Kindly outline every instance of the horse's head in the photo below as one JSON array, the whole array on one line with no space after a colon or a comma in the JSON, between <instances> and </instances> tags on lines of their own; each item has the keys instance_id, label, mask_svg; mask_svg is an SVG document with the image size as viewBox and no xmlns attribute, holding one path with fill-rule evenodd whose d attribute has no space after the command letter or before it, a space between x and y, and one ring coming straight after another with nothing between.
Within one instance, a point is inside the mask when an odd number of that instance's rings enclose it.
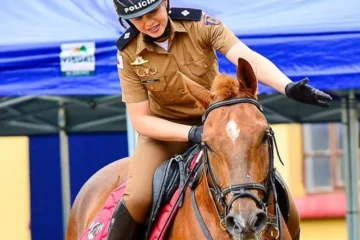
<instances>
[{"instance_id":1,"label":"horse's head","mask_svg":"<svg viewBox=\"0 0 360 240\"><path fill-rule=\"evenodd\" d=\"M257 80L250 64L245 59L238 59L237 79L221 74L216 77L210 91L191 81L187 81L186 85L189 91L207 111L204 115L203 140L205 148L205 163L206 177L217 209L223 225L231 235L245 239L259 239L268 221L265 203L267 196L269 181L269 170L272 166L271 154L272 146L272 132L257 100Z\"/></svg>"}]
</instances>

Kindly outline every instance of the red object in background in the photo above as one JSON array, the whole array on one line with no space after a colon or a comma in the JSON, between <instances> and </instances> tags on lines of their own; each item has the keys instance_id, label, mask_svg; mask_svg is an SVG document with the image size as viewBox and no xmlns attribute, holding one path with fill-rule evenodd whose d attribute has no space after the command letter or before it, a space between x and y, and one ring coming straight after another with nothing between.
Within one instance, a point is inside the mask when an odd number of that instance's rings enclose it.
<instances>
[{"instance_id":1,"label":"red object in background","mask_svg":"<svg viewBox=\"0 0 360 240\"><path fill-rule=\"evenodd\" d=\"M299 198L295 198L295 202L299 212L301 219L308 219L331 218L342 218L346 216L346 195L343 193L330 193L332 194L310 195Z\"/></svg>"}]
</instances>

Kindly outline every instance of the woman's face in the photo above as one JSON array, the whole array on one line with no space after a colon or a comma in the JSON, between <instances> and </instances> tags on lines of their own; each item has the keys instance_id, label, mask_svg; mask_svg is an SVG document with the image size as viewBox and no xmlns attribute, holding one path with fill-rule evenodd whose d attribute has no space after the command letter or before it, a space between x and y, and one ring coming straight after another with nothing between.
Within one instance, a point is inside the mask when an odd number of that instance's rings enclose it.
<instances>
[{"instance_id":1,"label":"woman's face","mask_svg":"<svg viewBox=\"0 0 360 240\"><path fill-rule=\"evenodd\" d=\"M141 32L153 38L157 38L163 34L167 25L168 20L167 7L167 2L163 1L157 8L150 12L140 17L131 19L130 20L135 27Z\"/></svg>"}]
</instances>

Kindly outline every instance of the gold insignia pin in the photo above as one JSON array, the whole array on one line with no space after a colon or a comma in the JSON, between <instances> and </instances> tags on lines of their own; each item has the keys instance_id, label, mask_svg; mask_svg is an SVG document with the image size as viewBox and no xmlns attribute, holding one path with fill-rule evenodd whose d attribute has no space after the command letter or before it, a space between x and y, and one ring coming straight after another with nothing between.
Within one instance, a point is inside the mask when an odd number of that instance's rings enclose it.
<instances>
[{"instance_id":1,"label":"gold insignia pin","mask_svg":"<svg viewBox=\"0 0 360 240\"><path fill-rule=\"evenodd\" d=\"M147 76L151 76L156 74L158 71L156 67L154 66L149 67L139 68L137 71L137 75L141 77Z\"/></svg>"},{"instance_id":2,"label":"gold insignia pin","mask_svg":"<svg viewBox=\"0 0 360 240\"><path fill-rule=\"evenodd\" d=\"M133 65L138 65L136 66L144 64L150 61L146 60L144 60L141 56L137 56L139 57L136 57L135 61L132 63L130 64Z\"/></svg>"}]
</instances>

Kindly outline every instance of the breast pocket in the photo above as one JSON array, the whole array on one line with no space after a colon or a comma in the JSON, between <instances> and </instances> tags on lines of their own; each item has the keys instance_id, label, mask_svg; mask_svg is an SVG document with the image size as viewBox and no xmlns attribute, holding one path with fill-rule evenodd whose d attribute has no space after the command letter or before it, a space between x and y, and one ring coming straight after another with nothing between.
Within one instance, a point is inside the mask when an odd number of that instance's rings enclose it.
<instances>
[{"instance_id":1,"label":"breast pocket","mask_svg":"<svg viewBox=\"0 0 360 240\"><path fill-rule=\"evenodd\" d=\"M207 59L205 55L204 55L198 59L193 61L188 64L190 70L194 75L199 76L203 75L204 74L208 71L209 66L208 65Z\"/></svg>"},{"instance_id":2,"label":"breast pocket","mask_svg":"<svg viewBox=\"0 0 360 240\"><path fill-rule=\"evenodd\" d=\"M214 71L211 71L211 67L212 68L214 63L210 60L212 59L205 54L199 58L189 63L188 64L189 69L192 74L193 74L195 78L193 80L197 82L203 86L207 88L209 88L215 77Z\"/></svg>"},{"instance_id":3,"label":"breast pocket","mask_svg":"<svg viewBox=\"0 0 360 240\"><path fill-rule=\"evenodd\" d=\"M167 86L168 84L165 77L163 76L152 76L150 77L143 77L139 79L141 79L141 83L146 87L149 93L150 97L151 97L156 100L159 104L164 105L167 101L168 95L168 91Z\"/></svg>"}]
</instances>

